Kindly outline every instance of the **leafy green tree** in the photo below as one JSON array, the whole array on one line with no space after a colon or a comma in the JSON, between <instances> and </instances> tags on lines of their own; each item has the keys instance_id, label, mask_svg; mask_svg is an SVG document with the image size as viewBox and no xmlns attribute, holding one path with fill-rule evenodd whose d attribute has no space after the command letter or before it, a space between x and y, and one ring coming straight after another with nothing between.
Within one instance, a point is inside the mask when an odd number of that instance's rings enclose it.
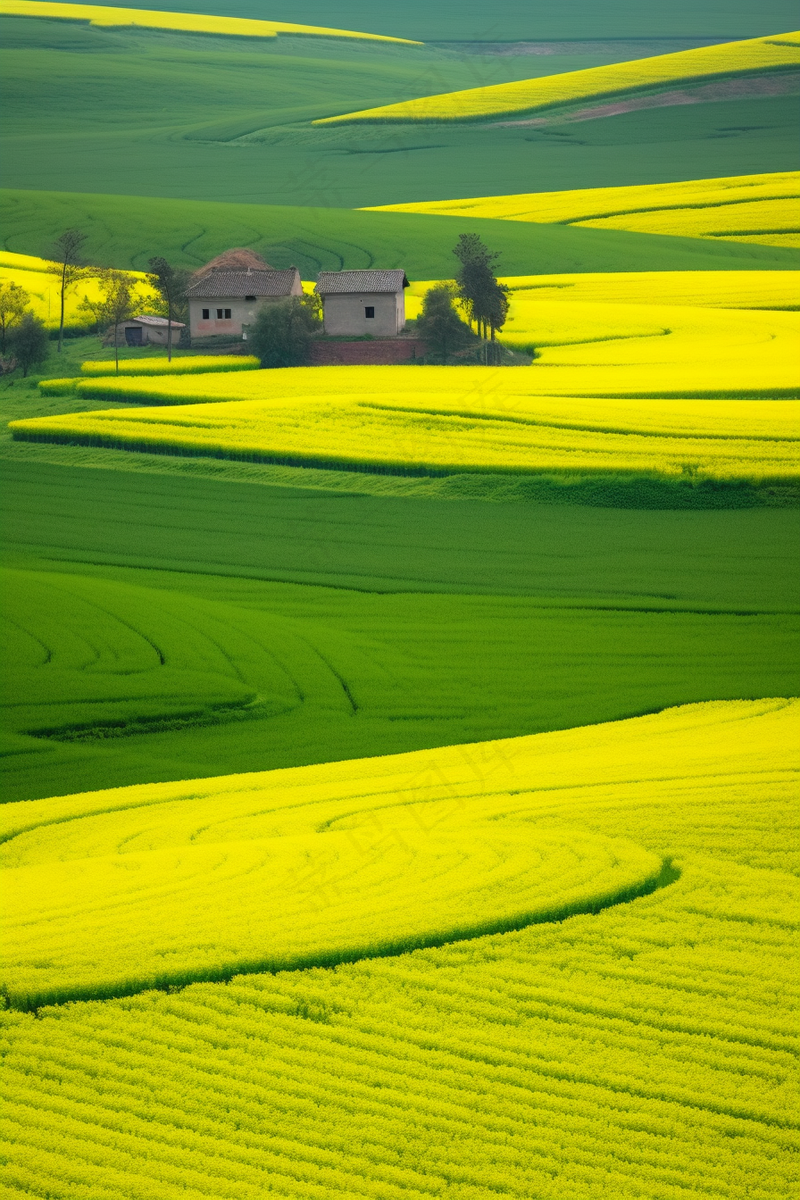
<instances>
[{"instance_id":1,"label":"leafy green tree","mask_svg":"<svg viewBox=\"0 0 800 1200\"><path fill-rule=\"evenodd\" d=\"M65 299L70 287L93 272L82 264L81 251L88 235L77 229L66 229L55 241L52 253L52 265L47 269L59 279L60 305L60 317L58 347L58 353L62 352L65 317Z\"/></svg>"},{"instance_id":2,"label":"leafy green tree","mask_svg":"<svg viewBox=\"0 0 800 1200\"><path fill-rule=\"evenodd\" d=\"M26 290L13 282L0 281L0 353L5 354L7 338L10 330L21 322L30 302L30 295Z\"/></svg>"},{"instance_id":3,"label":"leafy green tree","mask_svg":"<svg viewBox=\"0 0 800 1200\"><path fill-rule=\"evenodd\" d=\"M12 351L18 363L23 369L23 376L27 376L29 369L44 362L49 355L49 337L43 322L31 312L26 312L16 326L12 329L9 339Z\"/></svg>"},{"instance_id":4,"label":"leafy green tree","mask_svg":"<svg viewBox=\"0 0 800 1200\"><path fill-rule=\"evenodd\" d=\"M431 353L445 364L449 354L453 353L467 345L473 336L470 329L460 318L453 303L457 295L455 285L447 283L440 283L428 290L423 299L422 311L416 322L417 330L426 343Z\"/></svg>"},{"instance_id":5,"label":"leafy green tree","mask_svg":"<svg viewBox=\"0 0 800 1200\"><path fill-rule=\"evenodd\" d=\"M149 259L149 265L154 284L160 295L164 311L162 315L166 316L168 321L167 347L168 351L168 361L171 361L172 353L173 321L179 320L186 324L188 320L188 302L186 296L186 290L191 276L190 272L182 268L174 268L161 256Z\"/></svg>"},{"instance_id":6,"label":"leafy green tree","mask_svg":"<svg viewBox=\"0 0 800 1200\"><path fill-rule=\"evenodd\" d=\"M312 334L319 328L319 321L316 317L312 306L296 296L287 301L263 306L249 331L248 338L253 351L260 359L264 368L274 368L306 365L310 359Z\"/></svg>"},{"instance_id":7,"label":"leafy green tree","mask_svg":"<svg viewBox=\"0 0 800 1200\"><path fill-rule=\"evenodd\" d=\"M478 234L462 234L453 250L454 255L460 260L461 268L456 279L459 297L470 319L475 321L480 335L485 339L488 331L493 343L496 337L496 332L505 323L509 306L508 293L510 289L497 281L494 268L500 254L490 251ZM492 358L498 357L493 349ZM487 347L487 363L490 354Z\"/></svg>"}]
</instances>

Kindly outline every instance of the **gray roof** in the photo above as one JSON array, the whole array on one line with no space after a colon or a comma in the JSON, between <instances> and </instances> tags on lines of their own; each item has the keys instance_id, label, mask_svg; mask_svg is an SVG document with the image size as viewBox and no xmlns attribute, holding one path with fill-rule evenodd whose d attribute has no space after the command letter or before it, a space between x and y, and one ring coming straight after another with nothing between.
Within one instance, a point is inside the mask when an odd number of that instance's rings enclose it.
<instances>
[{"instance_id":1,"label":"gray roof","mask_svg":"<svg viewBox=\"0 0 800 1200\"><path fill-rule=\"evenodd\" d=\"M186 295L190 298L242 298L249 295L258 296L289 296L299 275L296 267L283 270L255 271L240 271L212 270L187 288Z\"/></svg>"},{"instance_id":2,"label":"gray roof","mask_svg":"<svg viewBox=\"0 0 800 1200\"><path fill-rule=\"evenodd\" d=\"M170 324L167 318L144 314L146 315L140 315L130 318L130 320L149 326L166 327ZM173 320L172 325L173 328L184 328L183 324Z\"/></svg>"},{"instance_id":3,"label":"gray roof","mask_svg":"<svg viewBox=\"0 0 800 1200\"><path fill-rule=\"evenodd\" d=\"M362 293L396 293L409 286L404 270L399 269L387 270L351 270L335 272L320 272L316 288L317 292L322 295Z\"/></svg>"}]
</instances>

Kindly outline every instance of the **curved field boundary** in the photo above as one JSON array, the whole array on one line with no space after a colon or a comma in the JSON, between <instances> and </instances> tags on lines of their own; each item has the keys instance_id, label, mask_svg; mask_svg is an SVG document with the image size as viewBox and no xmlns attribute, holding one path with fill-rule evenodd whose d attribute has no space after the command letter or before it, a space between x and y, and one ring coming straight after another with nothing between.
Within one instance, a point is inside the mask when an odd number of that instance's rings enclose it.
<instances>
[{"instance_id":1,"label":"curved field boundary","mask_svg":"<svg viewBox=\"0 0 800 1200\"><path fill-rule=\"evenodd\" d=\"M652 716L552 734L279 771L135 787L7 805L0 814L5 904L3 982L11 1005L27 1010L76 998L99 999L251 973L318 967L389 956L590 913L656 890L680 877L669 856L643 847L653 836L618 837L637 830L637 814L654 789L666 804L692 804L692 793L744 788L756 798L795 766L797 701L774 700L688 705ZM612 836L596 831L598 803L617 812ZM769 910L763 916L786 925L791 913ZM710 902L698 896L694 906L708 910Z\"/></svg>"},{"instance_id":2,"label":"curved field boundary","mask_svg":"<svg viewBox=\"0 0 800 1200\"><path fill-rule=\"evenodd\" d=\"M55 985L37 992L21 991L0 983L0 989L10 1008L23 1012L38 1012L40 1008L80 1001L111 1000L150 991L173 992L198 983L226 983L238 977L250 975L332 968L345 964L380 958L392 958L419 950L441 947L487 936L516 932L535 925L555 925L577 916L598 915L604 911L650 895L678 881L682 871L668 858L663 858L646 877L595 897L573 902L554 903L543 910L465 924L453 929L409 935L371 945L295 955L290 958L279 958L269 955L251 957L192 972L183 970L163 971L157 975L108 984L98 983L70 986Z\"/></svg>"},{"instance_id":3,"label":"curved field boundary","mask_svg":"<svg viewBox=\"0 0 800 1200\"><path fill-rule=\"evenodd\" d=\"M715 239L758 239L760 243L782 246L800 244L800 171L726 177L681 182L484 197L391 205L364 211L390 211L577 226Z\"/></svg>"},{"instance_id":4,"label":"curved field boundary","mask_svg":"<svg viewBox=\"0 0 800 1200\"><path fill-rule=\"evenodd\" d=\"M152 10L120 8L85 4L55 3L44 0L0 0L0 15L5 15L81 21L87 21L92 25L117 28L132 27L242 37L273 38L281 34L303 35L357 39L415 45L422 44L407 39L340 29L281 22Z\"/></svg>"},{"instance_id":5,"label":"curved field boundary","mask_svg":"<svg viewBox=\"0 0 800 1200\"><path fill-rule=\"evenodd\" d=\"M315 120L315 125L351 122L481 121L494 117L533 112L576 104L581 101L660 90L675 84L794 70L800 65L800 33L786 33L769 37L705 47L558 75L447 93Z\"/></svg>"}]
</instances>

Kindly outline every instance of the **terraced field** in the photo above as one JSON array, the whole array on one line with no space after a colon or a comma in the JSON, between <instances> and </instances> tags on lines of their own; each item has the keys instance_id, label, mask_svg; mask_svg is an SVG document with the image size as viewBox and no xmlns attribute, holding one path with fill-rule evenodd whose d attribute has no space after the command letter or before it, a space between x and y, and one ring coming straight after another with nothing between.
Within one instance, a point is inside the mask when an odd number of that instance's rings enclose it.
<instances>
[{"instance_id":1,"label":"terraced field","mask_svg":"<svg viewBox=\"0 0 800 1200\"><path fill-rule=\"evenodd\" d=\"M437 201L385 206L371 211L414 212L572 225L595 228L632 230L662 234L726 239L765 245L800 247L800 219L797 212L800 195L800 172L778 172L767 175L626 187L605 188L511 196L490 196L465 200Z\"/></svg>"},{"instance_id":2,"label":"terraced field","mask_svg":"<svg viewBox=\"0 0 800 1200\"><path fill-rule=\"evenodd\" d=\"M533 368L487 372L481 367L415 369L413 394L408 393L409 367L306 368L192 376L88 379L75 384L79 398L166 406L71 413L13 421L13 438L346 469L424 475L488 471L577 475L619 474L685 481L687 475L698 480L761 483L796 483L800 474L796 352L800 323L797 313L736 312L683 307L605 306L601 322L592 306L525 299L511 339L524 346L543 327L545 349Z\"/></svg>"},{"instance_id":3,"label":"terraced field","mask_svg":"<svg viewBox=\"0 0 800 1200\"><path fill-rule=\"evenodd\" d=\"M445 867L455 845L472 854L489 923L507 916L492 897L492 883L506 873L521 890L545 881L563 846L596 911L389 957L372 957L381 943L363 944L361 961L335 968L237 976L228 983L195 983L174 995L152 990L127 998L4 1014L10 1191L32 1195L136 1198L161 1191L190 1196L372 1197L489 1196L590 1198L788 1196L793 1188L795 981L788 955L797 902L796 857L790 848L797 769L797 704L773 701L692 706L624 723L320 768L62 798L4 809L6 875L28 896L44 869L55 879L71 868L85 909L51 963L32 970L67 980L70 966L93 954L97 935L135 937L135 921L156 899L134 883L148 867L214 855L218 876L275 852L290 871L293 846L309 848L291 894L307 900L298 922L270 923L250 932L266 953L317 911L317 927L332 930L351 907L351 889L366 871L385 898L400 886L396 866L420 844L420 884L430 863ZM90 868L115 871L123 905L93 924L85 877ZM179 958L195 937L159 925L160 915L148 927L153 946ZM33 935L44 945L77 897L31 915ZM448 914L457 915L460 875L433 872L420 895L452 896ZM399 918L422 940L435 928L415 893ZM615 888L629 869L642 885L649 875L657 890L624 903ZM502 849L512 831L540 848L521 868ZM163 891L195 904L203 893L172 869ZM223 962L224 918L201 949L208 962ZM618 882L610 887L603 856L613 845ZM562 874L554 898L564 904L571 880ZM338 874L328 857L346 845ZM102 995L104 964L92 982Z\"/></svg>"}]
</instances>

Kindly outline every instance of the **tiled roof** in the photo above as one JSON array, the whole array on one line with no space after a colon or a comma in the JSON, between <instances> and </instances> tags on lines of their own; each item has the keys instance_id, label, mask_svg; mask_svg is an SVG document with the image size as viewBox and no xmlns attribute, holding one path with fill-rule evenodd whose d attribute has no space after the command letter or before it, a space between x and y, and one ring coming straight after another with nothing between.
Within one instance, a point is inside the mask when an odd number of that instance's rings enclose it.
<instances>
[{"instance_id":1,"label":"tiled roof","mask_svg":"<svg viewBox=\"0 0 800 1200\"><path fill-rule=\"evenodd\" d=\"M235 271L213 270L187 288L186 295L190 298L242 298L249 295L260 296L289 296L299 274L295 267L283 270L259 271Z\"/></svg>"},{"instance_id":2,"label":"tiled roof","mask_svg":"<svg viewBox=\"0 0 800 1200\"><path fill-rule=\"evenodd\" d=\"M320 272L317 284L317 292L322 295L357 293L396 293L409 286L404 270L399 269L387 270L376 270L351 270L336 272Z\"/></svg>"},{"instance_id":3,"label":"tiled roof","mask_svg":"<svg viewBox=\"0 0 800 1200\"><path fill-rule=\"evenodd\" d=\"M138 315L129 319L149 326L166 327L170 324L167 318L150 315ZM182 323L172 320L172 328L185 328Z\"/></svg>"}]
</instances>

